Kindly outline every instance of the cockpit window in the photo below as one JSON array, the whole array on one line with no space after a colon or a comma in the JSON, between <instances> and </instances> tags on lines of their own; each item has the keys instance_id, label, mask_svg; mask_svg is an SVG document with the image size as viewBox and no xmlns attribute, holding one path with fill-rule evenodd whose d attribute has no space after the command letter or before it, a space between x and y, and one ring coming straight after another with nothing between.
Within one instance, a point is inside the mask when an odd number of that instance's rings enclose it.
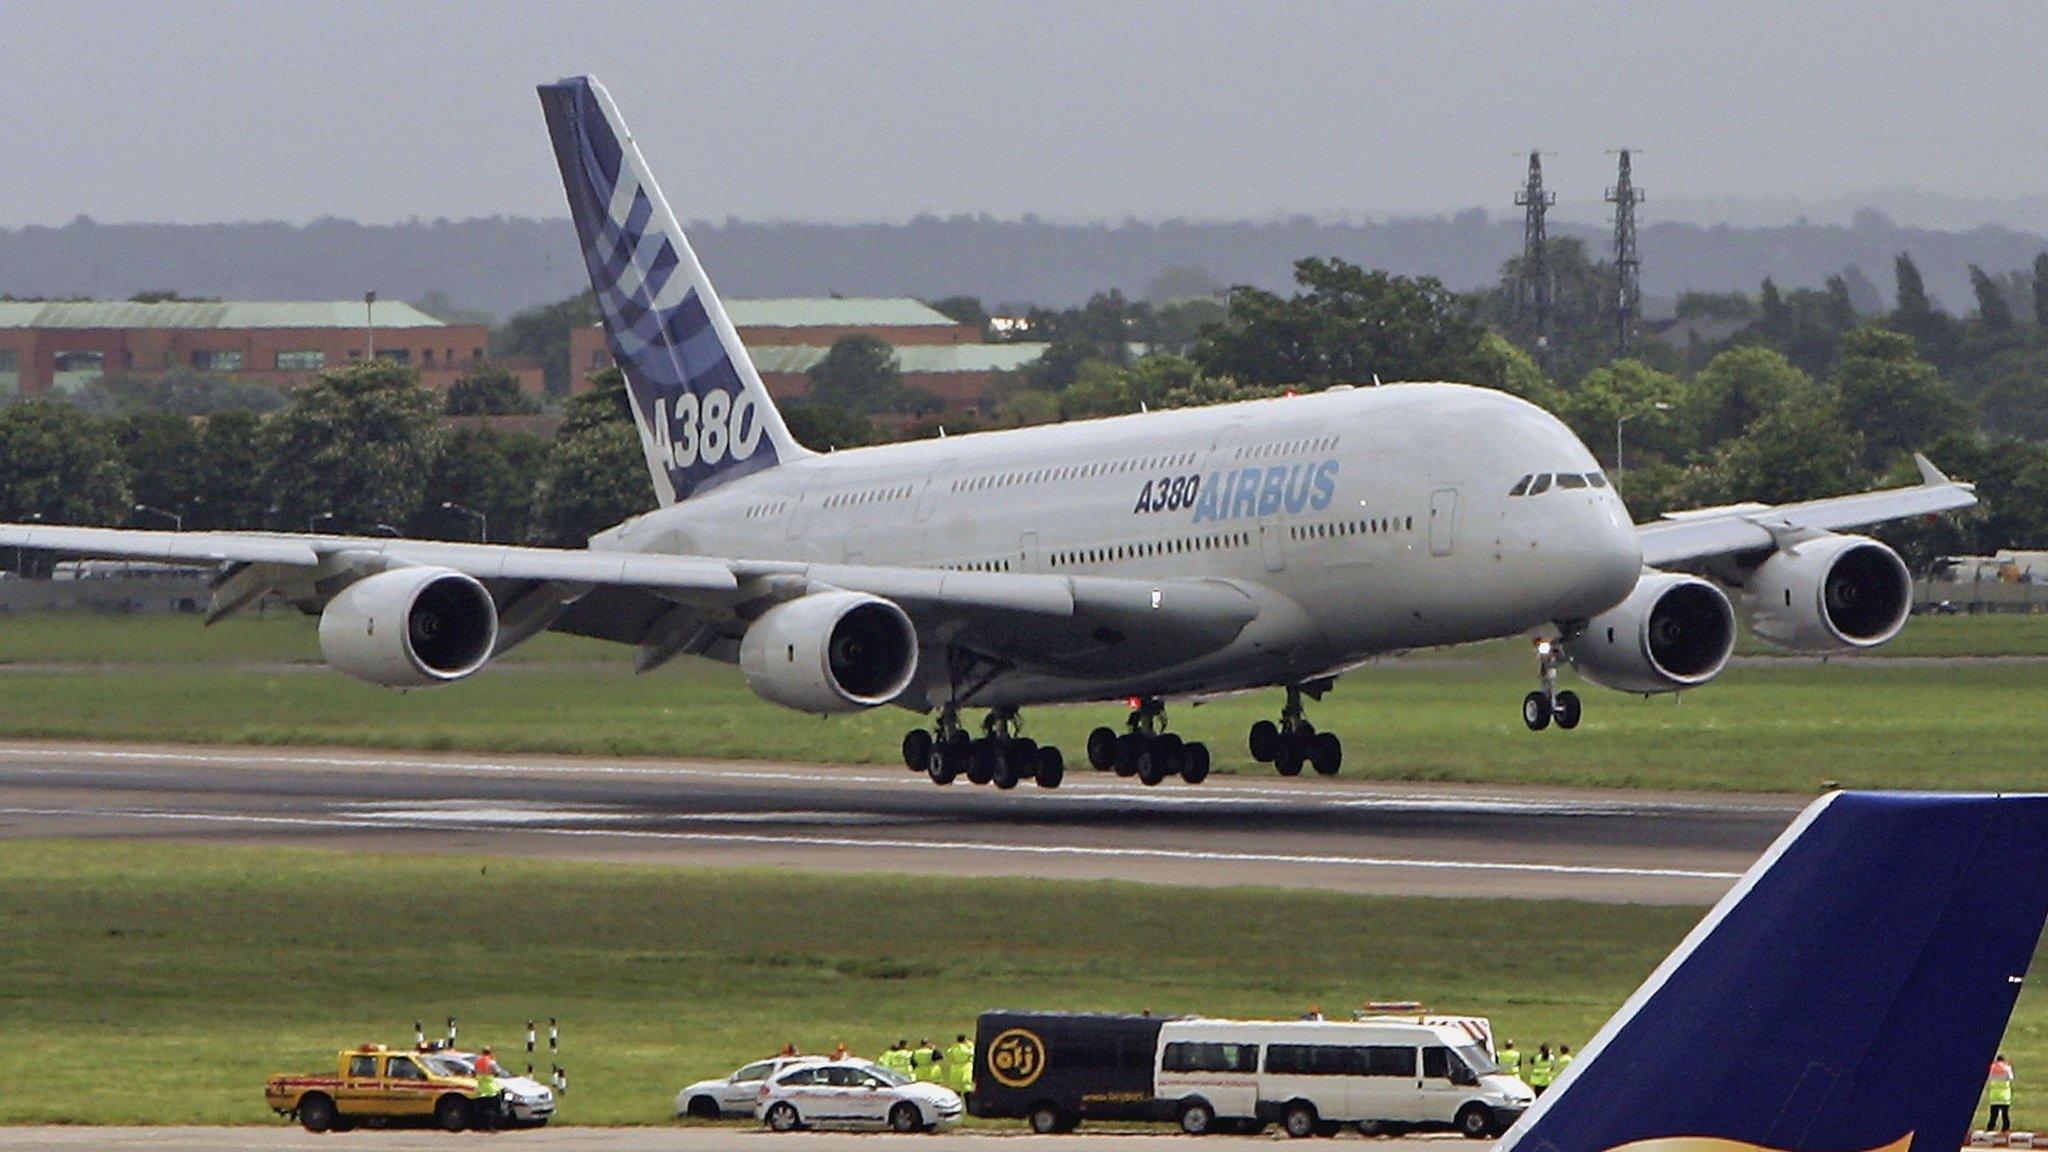
<instances>
[{"instance_id":1,"label":"cockpit window","mask_svg":"<svg viewBox=\"0 0 2048 1152\"><path fill-rule=\"evenodd\" d=\"M1528 490L1528 495L1535 495L1540 494L1548 490L1551 484L1551 474L1537 474Z\"/></svg>"},{"instance_id":2,"label":"cockpit window","mask_svg":"<svg viewBox=\"0 0 2048 1152\"><path fill-rule=\"evenodd\" d=\"M1608 487L1608 481L1602 472L1587 473L1587 479L1591 486L1597 489Z\"/></svg>"},{"instance_id":3,"label":"cockpit window","mask_svg":"<svg viewBox=\"0 0 2048 1152\"><path fill-rule=\"evenodd\" d=\"M1530 474L1522 477L1518 480L1509 493L1511 497L1522 496L1527 492L1534 477Z\"/></svg>"},{"instance_id":4,"label":"cockpit window","mask_svg":"<svg viewBox=\"0 0 2048 1152\"><path fill-rule=\"evenodd\" d=\"M1558 474L1556 478L1559 487L1565 489L1581 489L1587 487L1587 479L1581 474Z\"/></svg>"}]
</instances>

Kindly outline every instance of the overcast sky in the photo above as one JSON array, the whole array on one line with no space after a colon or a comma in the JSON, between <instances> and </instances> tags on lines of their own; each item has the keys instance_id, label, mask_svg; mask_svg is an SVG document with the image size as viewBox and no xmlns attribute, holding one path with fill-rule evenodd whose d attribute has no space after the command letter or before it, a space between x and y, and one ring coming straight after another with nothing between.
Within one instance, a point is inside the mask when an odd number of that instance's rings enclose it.
<instances>
[{"instance_id":1,"label":"overcast sky","mask_svg":"<svg viewBox=\"0 0 2048 1152\"><path fill-rule=\"evenodd\" d=\"M96 219L192 221L565 214L532 85L586 70L605 80L682 217L897 221L921 212L1035 213L1057 219L1259 218L1285 212L1357 216L1480 205L1507 213L1529 149L1541 146L1561 206L1594 215L1618 145L1644 149L1636 170L1653 203L1738 197L1823 201L1899 189L2003 200L2048 192L2048 6L2008 4L1620 4L892 3L88 4L0 3L0 226Z\"/></svg>"}]
</instances>

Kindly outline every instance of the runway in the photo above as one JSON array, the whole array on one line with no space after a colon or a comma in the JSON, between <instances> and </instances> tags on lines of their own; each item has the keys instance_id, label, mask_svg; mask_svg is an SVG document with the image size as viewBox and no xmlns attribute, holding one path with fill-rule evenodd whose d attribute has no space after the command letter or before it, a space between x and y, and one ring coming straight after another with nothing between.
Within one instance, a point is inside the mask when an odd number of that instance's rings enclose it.
<instances>
[{"instance_id":1,"label":"runway","mask_svg":"<svg viewBox=\"0 0 2048 1152\"><path fill-rule=\"evenodd\" d=\"M47 837L195 841L734 866L1125 880L1201 886L1258 885L1370 893L1704 904L1718 897L1801 808L1804 798L1649 794L1217 777L1200 786L1157 786L1081 770L1058 789L937 786L908 771L811 765L16 742L0 743L0 840Z\"/></svg>"},{"instance_id":2,"label":"runway","mask_svg":"<svg viewBox=\"0 0 2048 1152\"><path fill-rule=\"evenodd\" d=\"M338 1139L349 1146L392 1152L424 1152L486 1141L491 1147L544 1148L559 1152L864 1152L895 1148L925 1152L1139 1152L1185 1144L1190 1138L1164 1128L1146 1132L1088 1129L1062 1136L1033 1136L1019 1129L902 1136L890 1134L809 1132L777 1134L759 1128L730 1126L650 1128L550 1128L546 1130L459 1135L423 1130L360 1130L339 1138L279 1124L265 1127L121 1128L83 1127L0 1128L0 1152L73 1152L133 1148L198 1152L262 1152L333 1147ZM1365 1140L1348 1133L1340 1137L1348 1146L1373 1147L1381 1152L1451 1152L1460 1147L1487 1148L1452 1136ZM1203 1138L1197 1145L1204 1150L1272 1147L1276 1136Z\"/></svg>"}]
</instances>

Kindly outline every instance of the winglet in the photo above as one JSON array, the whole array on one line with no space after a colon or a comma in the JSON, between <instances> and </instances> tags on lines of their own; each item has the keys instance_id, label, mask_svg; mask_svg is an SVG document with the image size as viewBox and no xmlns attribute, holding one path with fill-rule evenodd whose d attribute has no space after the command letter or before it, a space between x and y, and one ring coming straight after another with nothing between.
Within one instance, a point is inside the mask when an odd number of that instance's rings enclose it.
<instances>
[{"instance_id":1,"label":"winglet","mask_svg":"<svg viewBox=\"0 0 2048 1152\"><path fill-rule=\"evenodd\" d=\"M1916 452L1913 456L1913 460L1919 472L1923 485L1930 486L1939 486L1953 484L1952 480L1938 469L1924 454Z\"/></svg>"}]
</instances>

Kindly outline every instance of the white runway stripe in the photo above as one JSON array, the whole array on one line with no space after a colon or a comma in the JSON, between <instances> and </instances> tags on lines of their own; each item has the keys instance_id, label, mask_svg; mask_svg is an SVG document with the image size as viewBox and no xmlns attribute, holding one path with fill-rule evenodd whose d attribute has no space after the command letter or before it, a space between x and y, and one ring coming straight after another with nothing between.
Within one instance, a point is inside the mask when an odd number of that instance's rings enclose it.
<instances>
[{"instance_id":1,"label":"white runway stripe","mask_svg":"<svg viewBox=\"0 0 2048 1152\"><path fill-rule=\"evenodd\" d=\"M1275 864L1381 869L1716 881L1734 881L1741 873L1703 870L1361 856L1350 855L1204 851L1071 845L1034 845L993 842L926 839L913 840L748 833L684 832L609 828L591 829L527 827L521 833L548 836L867 850L957 851L1030 856L1120 859L1136 858L1220 863ZM95 807L0 807L0 816L104 818L360 831L401 829L431 832L475 831L477 826L456 821L426 819L400 820L335 817L271 816L235 813Z\"/></svg>"}]
</instances>

